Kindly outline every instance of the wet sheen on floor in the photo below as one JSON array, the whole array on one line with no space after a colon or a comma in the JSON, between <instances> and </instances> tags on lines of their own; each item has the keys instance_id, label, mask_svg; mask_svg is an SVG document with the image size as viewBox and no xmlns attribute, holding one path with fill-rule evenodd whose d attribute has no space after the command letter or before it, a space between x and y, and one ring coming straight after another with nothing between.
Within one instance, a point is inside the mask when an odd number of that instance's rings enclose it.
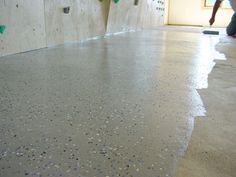
<instances>
[{"instance_id":1,"label":"wet sheen on floor","mask_svg":"<svg viewBox=\"0 0 236 177\"><path fill-rule=\"evenodd\" d=\"M205 36L199 33L194 33L166 31L146 31L142 32L129 33L79 44L69 44L62 46L0 58L0 177L7 177L31 176L40 177L54 176L75 177L113 177L117 176L130 177L170 177L174 175L177 161L186 149L193 127L194 117L204 115L205 109L196 88L207 88L207 77L213 66L214 45L218 42L218 37Z\"/></svg>"}]
</instances>

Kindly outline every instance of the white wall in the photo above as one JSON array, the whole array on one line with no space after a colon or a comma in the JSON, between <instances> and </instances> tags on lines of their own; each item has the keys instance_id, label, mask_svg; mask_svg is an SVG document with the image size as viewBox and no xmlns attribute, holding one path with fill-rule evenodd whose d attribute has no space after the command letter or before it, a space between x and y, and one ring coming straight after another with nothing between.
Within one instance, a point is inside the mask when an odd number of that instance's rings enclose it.
<instances>
[{"instance_id":1,"label":"white wall","mask_svg":"<svg viewBox=\"0 0 236 177\"><path fill-rule=\"evenodd\" d=\"M197 25L208 26L209 24L208 22L211 16L212 10L212 8L204 8L204 0L169 0L169 19L168 23L170 24L185 25ZM214 26L221 27L226 27L230 21L231 18L233 13L233 10L229 9L220 9L217 14L216 21L214 25Z\"/></svg>"}]
</instances>

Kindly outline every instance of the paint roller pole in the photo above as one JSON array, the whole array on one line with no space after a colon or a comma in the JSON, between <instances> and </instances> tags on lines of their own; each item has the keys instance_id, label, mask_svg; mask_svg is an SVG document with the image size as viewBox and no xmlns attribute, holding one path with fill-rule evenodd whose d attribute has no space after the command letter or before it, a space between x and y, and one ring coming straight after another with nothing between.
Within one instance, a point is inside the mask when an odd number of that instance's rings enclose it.
<instances>
[{"instance_id":1,"label":"paint roller pole","mask_svg":"<svg viewBox=\"0 0 236 177\"><path fill-rule=\"evenodd\" d=\"M0 32L1 34L4 33L5 29L6 29L6 26L2 25L0 25Z\"/></svg>"}]
</instances>

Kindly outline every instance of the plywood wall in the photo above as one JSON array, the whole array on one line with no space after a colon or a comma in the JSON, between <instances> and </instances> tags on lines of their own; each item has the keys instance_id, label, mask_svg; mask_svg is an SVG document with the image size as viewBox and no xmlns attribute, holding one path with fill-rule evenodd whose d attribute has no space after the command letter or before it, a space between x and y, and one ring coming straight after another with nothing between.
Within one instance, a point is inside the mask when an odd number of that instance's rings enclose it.
<instances>
[{"instance_id":1,"label":"plywood wall","mask_svg":"<svg viewBox=\"0 0 236 177\"><path fill-rule=\"evenodd\" d=\"M3 24L7 26L6 32L0 35L0 56L16 53L62 44L71 41L77 41L98 36L103 36L107 33L113 33L125 31L135 30L143 28L154 28L162 24L163 24L162 13L158 6L161 0L140 0L137 6L134 5L135 0L120 0L117 4L112 0L32 0L0 0L0 24ZM68 14L63 13L63 8L70 6L70 13Z\"/></svg>"},{"instance_id":2,"label":"plywood wall","mask_svg":"<svg viewBox=\"0 0 236 177\"><path fill-rule=\"evenodd\" d=\"M0 56L16 53L28 51L41 48L46 47L46 36L45 32L44 13L44 4L42 0L0 0L0 24L3 24L7 26L6 32L4 34L0 34Z\"/></svg>"},{"instance_id":3,"label":"plywood wall","mask_svg":"<svg viewBox=\"0 0 236 177\"><path fill-rule=\"evenodd\" d=\"M134 5L135 0L121 0L120 2L116 4L112 1L110 5L110 11L108 20L107 33L112 33L124 31L136 30L145 28L150 29L154 29L158 27L159 26L164 24L164 13L165 7L164 0L139 0L139 2L137 6Z\"/></svg>"},{"instance_id":4,"label":"plywood wall","mask_svg":"<svg viewBox=\"0 0 236 177\"><path fill-rule=\"evenodd\" d=\"M137 6L134 5L134 1L132 0L127 1L127 0L120 1L120 2L116 4L112 1L111 0L110 7L110 11L108 19L107 33L112 33L124 31L135 30L137 29L138 22L138 18L140 11L141 3Z\"/></svg>"},{"instance_id":5,"label":"plywood wall","mask_svg":"<svg viewBox=\"0 0 236 177\"><path fill-rule=\"evenodd\" d=\"M68 1L62 0L45 0L45 17L46 23L47 45L50 46L60 44L62 44L68 41L75 41L93 37L98 36L104 35L106 31L106 26L108 9L108 5L109 1L105 0L101 2L98 0L66 0ZM70 7L70 13L68 14L63 13L63 8L68 6Z\"/></svg>"},{"instance_id":6,"label":"plywood wall","mask_svg":"<svg viewBox=\"0 0 236 177\"><path fill-rule=\"evenodd\" d=\"M165 10L165 0L145 0L143 1L142 2L142 9L140 19L141 17L142 28L147 29L154 29L164 24Z\"/></svg>"}]
</instances>

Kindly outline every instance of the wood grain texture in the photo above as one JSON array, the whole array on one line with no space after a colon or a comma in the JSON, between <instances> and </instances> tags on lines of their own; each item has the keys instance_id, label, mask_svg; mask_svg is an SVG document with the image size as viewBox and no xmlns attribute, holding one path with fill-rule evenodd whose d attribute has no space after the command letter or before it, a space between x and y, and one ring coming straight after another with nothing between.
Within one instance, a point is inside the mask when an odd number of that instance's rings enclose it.
<instances>
[{"instance_id":1,"label":"wood grain texture","mask_svg":"<svg viewBox=\"0 0 236 177\"><path fill-rule=\"evenodd\" d=\"M43 0L14 0L8 1L0 0L0 23L6 25L6 31L2 34L0 34L0 56L11 54L28 51L41 48L46 47L45 23L44 20L44 9Z\"/></svg>"},{"instance_id":2,"label":"wood grain texture","mask_svg":"<svg viewBox=\"0 0 236 177\"><path fill-rule=\"evenodd\" d=\"M0 0L0 21L2 24L8 26L6 32L0 35L0 56L28 51L45 47L48 47L75 41L85 40L91 38L119 32L123 32L145 28L152 29L164 24L164 20L163 16L164 12L160 10L158 6L161 1L154 0L140 0L136 6L134 0L126 1L121 1L117 4L110 0L105 0L101 1L97 0L37 0L33 1L29 0L14 0L8 1L4 0ZM63 7L70 7L70 11L67 15L63 11Z\"/></svg>"}]
</instances>

